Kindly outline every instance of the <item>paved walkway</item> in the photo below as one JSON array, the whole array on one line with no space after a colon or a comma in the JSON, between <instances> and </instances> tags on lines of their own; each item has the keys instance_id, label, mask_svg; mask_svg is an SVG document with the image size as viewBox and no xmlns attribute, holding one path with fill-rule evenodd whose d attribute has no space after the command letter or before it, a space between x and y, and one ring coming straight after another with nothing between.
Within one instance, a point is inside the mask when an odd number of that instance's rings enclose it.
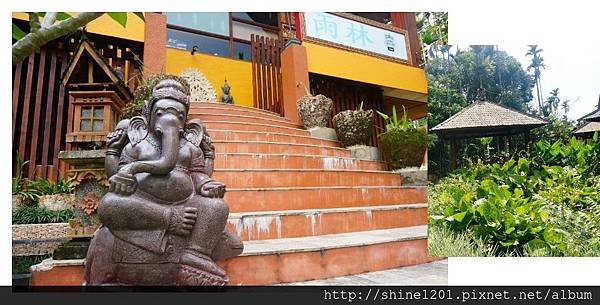
<instances>
[{"instance_id":1,"label":"paved walkway","mask_svg":"<svg viewBox=\"0 0 600 305\"><path fill-rule=\"evenodd\" d=\"M419 265L386 270L353 275L333 278L284 284L282 285L335 285L339 286L350 285L441 285L447 285L448 279L448 270L447 259Z\"/></svg>"}]
</instances>

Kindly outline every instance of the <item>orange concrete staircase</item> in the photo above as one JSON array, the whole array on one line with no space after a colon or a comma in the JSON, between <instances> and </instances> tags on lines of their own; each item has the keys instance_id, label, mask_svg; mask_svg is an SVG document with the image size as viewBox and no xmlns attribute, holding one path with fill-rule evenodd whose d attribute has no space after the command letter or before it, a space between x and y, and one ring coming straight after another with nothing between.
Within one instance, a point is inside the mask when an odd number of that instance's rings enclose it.
<instances>
[{"instance_id":1,"label":"orange concrete staircase","mask_svg":"<svg viewBox=\"0 0 600 305\"><path fill-rule=\"evenodd\" d=\"M229 228L238 232L246 244L242 256L218 262L229 274L232 285L260 285L311 280L387 269L428 262L437 259L428 257L426 235L427 211L426 187L403 186L400 175L385 171L384 163L351 158L350 152L340 146L339 142L312 138L307 131L274 113L241 106L206 103L191 103L190 118L199 118L205 123L215 145L216 153L214 178L224 182L228 188L225 198L230 208ZM36 284L81 284L83 260L47 262L49 265L60 266L70 277L62 274L60 282L52 271L40 271L31 278Z\"/></svg>"},{"instance_id":2,"label":"orange concrete staircase","mask_svg":"<svg viewBox=\"0 0 600 305\"><path fill-rule=\"evenodd\" d=\"M190 117L201 119L206 125L215 145L216 155L214 178L227 184L226 200L230 208L229 227L238 232L246 244L243 255L219 263L229 274L232 285L257 285L301 281L360 273L428 262L426 237L427 205L426 187L403 186L400 175L385 171L384 163L353 159L349 151L341 147L339 142L314 138L307 131L274 113L236 105L193 103L190 110Z\"/></svg>"}]
</instances>

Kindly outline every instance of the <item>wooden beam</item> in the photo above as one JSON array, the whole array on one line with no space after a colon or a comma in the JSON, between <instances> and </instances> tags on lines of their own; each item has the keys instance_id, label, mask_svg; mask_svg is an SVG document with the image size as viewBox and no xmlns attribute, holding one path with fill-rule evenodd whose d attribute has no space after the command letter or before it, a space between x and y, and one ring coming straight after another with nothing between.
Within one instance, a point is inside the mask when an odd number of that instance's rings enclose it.
<instances>
[{"instance_id":1,"label":"wooden beam","mask_svg":"<svg viewBox=\"0 0 600 305\"><path fill-rule=\"evenodd\" d=\"M29 141L30 141L30 150L29 154L30 158L29 175L27 176L33 176L37 168L37 152L39 148L38 143L40 121L42 102L42 98L44 83L44 79L46 56L46 48L41 48L40 51L38 72L37 79L36 95L35 100L33 107L33 124Z\"/></svg>"}]
</instances>

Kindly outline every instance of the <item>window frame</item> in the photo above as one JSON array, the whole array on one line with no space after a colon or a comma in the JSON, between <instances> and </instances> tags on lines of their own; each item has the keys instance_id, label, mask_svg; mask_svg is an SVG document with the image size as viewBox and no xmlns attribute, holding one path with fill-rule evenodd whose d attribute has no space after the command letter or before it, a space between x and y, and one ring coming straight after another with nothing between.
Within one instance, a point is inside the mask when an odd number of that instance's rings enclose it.
<instances>
[{"instance_id":1,"label":"window frame","mask_svg":"<svg viewBox=\"0 0 600 305\"><path fill-rule=\"evenodd\" d=\"M227 36L195 29L185 27L177 25L167 23L167 29L170 29L189 33L194 34L220 39L227 41L228 45L229 53L227 57L223 56L225 58L239 60L234 52L234 42L244 43L247 44L251 44L251 41L239 38L235 38L233 35L233 23L236 22L247 24L253 26L259 27L264 30L268 32L276 34L279 38L282 35L280 30L281 24L279 13L277 18L278 26L274 26L266 24L259 23L235 17L233 17L231 12L228 13L229 21L229 35ZM208 53L202 53L205 54L210 54Z\"/></svg>"}]
</instances>

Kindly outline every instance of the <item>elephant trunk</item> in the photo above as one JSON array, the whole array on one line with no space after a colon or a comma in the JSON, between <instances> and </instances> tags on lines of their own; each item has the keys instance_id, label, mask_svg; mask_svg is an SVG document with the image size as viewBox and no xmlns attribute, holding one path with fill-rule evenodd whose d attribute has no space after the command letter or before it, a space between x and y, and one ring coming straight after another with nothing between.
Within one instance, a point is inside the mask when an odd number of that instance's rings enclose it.
<instances>
[{"instance_id":1,"label":"elephant trunk","mask_svg":"<svg viewBox=\"0 0 600 305\"><path fill-rule=\"evenodd\" d=\"M137 161L132 167L131 173L134 174L144 172L154 175L165 175L173 170L177 163L180 140L180 133L183 126L179 126L177 118L164 118L171 115L165 115L161 121L162 124L156 124L160 127L156 127L155 134L161 138L161 155L159 159L150 161Z\"/></svg>"}]
</instances>

